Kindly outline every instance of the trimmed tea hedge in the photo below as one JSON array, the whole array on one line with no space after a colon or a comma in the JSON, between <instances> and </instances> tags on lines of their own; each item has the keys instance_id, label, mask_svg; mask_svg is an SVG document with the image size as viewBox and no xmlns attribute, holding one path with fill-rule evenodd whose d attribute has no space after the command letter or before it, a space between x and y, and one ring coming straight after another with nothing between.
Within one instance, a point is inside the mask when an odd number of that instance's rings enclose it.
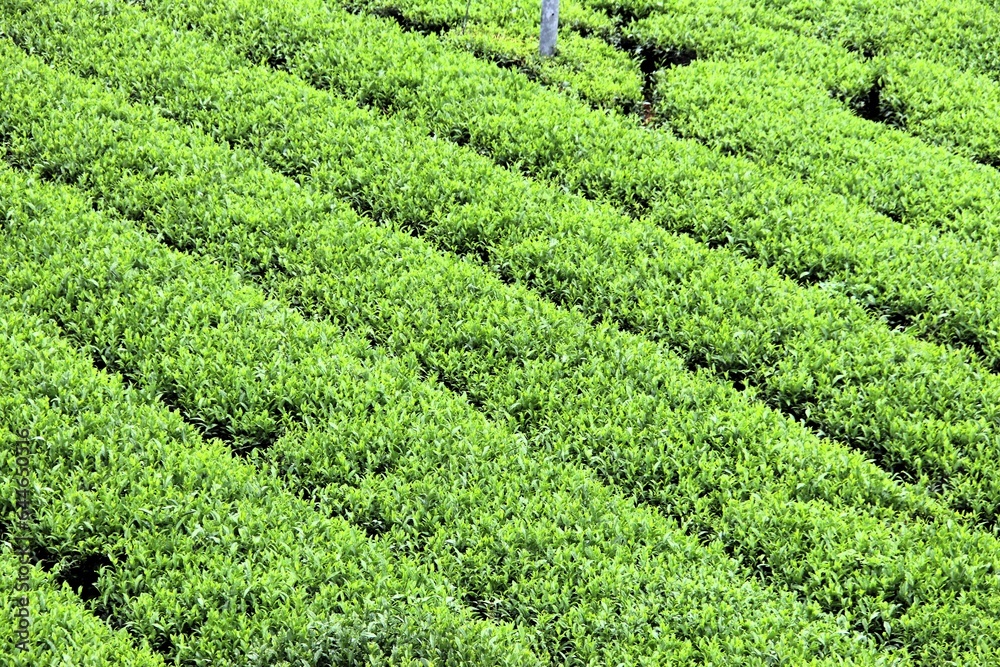
<instances>
[{"instance_id":1,"label":"trimmed tea hedge","mask_svg":"<svg viewBox=\"0 0 1000 667\"><path fill-rule=\"evenodd\" d=\"M599 35L607 44L642 59L643 72L702 59L762 58L790 73L804 77L856 107L875 106L865 111L926 141L988 165L1000 164L1000 87L994 80L947 57L954 48L941 49L941 44L918 52L898 46L920 41L921 34L911 34L887 48L875 48L876 37L837 39L841 20L831 18L845 8L841 2L819 8L820 22L807 20L802 12L786 11L785 3L743 2L732 0L584 0L562 3L561 12L568 34L567 50L559 56L559 68L572 70L572 89L594 104L605 106L613 99L637 99L642 92L609 94L603 88L612 72L593 69L591 53L606 53L590 39L582 53L576 46L576 34ZM524 65L533 59L539 8L518 0L493 0L469 4L473 28L465 39L447 39L450 44L503 65L517 64L536 77L536 70ZM464 1L430 2L426 0L342 0L336 4L353 10L395 17L407 29L427 32L461 24L465 19ZM662 117L651 88L641 112L645 122ZM557 77L538 78L546 84L564 89L568 84ZM526 34L522 39L511 39L504 34L513 24ZM896 18L874 18L876 26ZM618 68L618 78L627 76Z\"/></svg>"},{"instance_id":2,"label":"trimmed tea hedge","mask_svg":"<svg viewBox=\"0 0 1000 667\"><path fill-rule=\"evenodd\" d=\"M152 651L145 640L136 642L123 630L114 630L92 614L68 587L57 582L53 574L46 572L38 565L26 561L7 543L0 551L0 577L5 582L0 592L0 655L9 667L30 667L43 664L55 667L161 667L165 664L161 656ZM27 636L18 635L22 621L28 622ZM26 590L21 590L22 573L26 574ZM5 443L10 434L6 432L3 437ZM10 450L5 447L3 452L6 456ZM24 641L24 650L18 646Z\"/></svg>"},{"instance_id":3,"label":"trimmed tea hedge","mask_svg":"<svg viewBox=\"0 0 1000 667\"><path fill-rule=\"evenodd\" d=\"M746 581L718 543L707 548L666 521L607 490L585 473L546 457L535 460L525 442L493 428L463 402L419 379L417 371L373 351L351 354L364 340L337 341L337 331L328 325L304 322L290 311L237 284L232 275L168 249L126 224L89 213L88 202L64 190L38 187L17 196L26 214L8 226L10 239L4 243L4 291L17 295L22 306L58 322L64 331L151 396L166 397L188 420L234 445L255 445L264 471L282 468L293 491L311 496L321 512L342 515L379 538L371 548L388 553L406 552L456 585L453 595L485 616L515 623L540 654L566 651L586 663L658 664L696 659L732 664L764 664L771 653L792 661L853 656L866 663L873 655L870 641L793 598ZM425 640L456 664L479 663L443 636ZM210 616L202 622L221 632L235 632L231 619L215 623ZM267 442L282 433L286 437L273 458ZM309 580L304 574L295 591L309 596ZM405 572L405 564L382 564L383 572ZM405 636L383 640L382 646L410 643ZM379 599L362 588L349 593L362 599ZM414 612L393 612L405 623ZM282 524L293 530L299 520L285 519ZM296 428L308 429L308 439L298 438ZM340 464L330 470L319 458ZM723 599L732 611L719 613ZM175 463L166 469L184 474Z\"/></svg>"},{"instance_id":4,"label":"trimmed tea hedge","mask_svg":"<svg viewBox=\"0 0 1000 667\"><path fill-rule=\"evenodd\" d=\"M456 600L457 590L442 583L440 575L397 555L340 519L326 518L282 488L280 483L233 459L221 443L204 443L177 413L157 405L154 394L125 388L120 380L95 371L90 360L54 335L52 324L18 313L27 303L5 299L0 329L2 355L0 428L44 440L33 457L36 521L27 536L60 563L70 564L102 555L113 565L100 570L94 607L114 624L147 641L166 661L184 664L318 664L319 655L335 663L405 664L419 658L447 664L539 664L510 627L479 621ZM49 189L37 198L5 170L0 179L6 213L5 237L19 236L30 219L43 215L55 231L68 214L52 212L68 202L66 194ZM4 515L13 496L13 477L3 476ZM21 656L5 645L1 654L8 665ZM98 223L98 215L81 213L76 224ZM4 462L10 464L11 439L3 439ZM61 249L51 245L45 250L57 258ZM17 204L10 199L11 187L19 189ZM40 637L33 645L44 646L50 638Z\"/></svg>"},{"instance_id":5,"label":"trimmed tea hedge","mask_svg":"<svg viewBox=\"0 0 1000 667\"><path fill-rule=\"evenodd\" d=\"M913 33L911 25L929 26L930 20L925 17L915 24L896 16L854 18L860 26L910 30L909 34L888 45L881 45L881 36L853 34L835 16L850 3L813 3L795 6L799 11L785 11L784 3L725 0L582 0L587 7L627 19L619 29L619 38L648 52L684 52L697 59L724 60L746 58L765 61L828 90L862 112L908 132L926 142L942 146L962 156L993 165L1000 163L1000 86L995 80L950 55L967 53L939 36L932 47L910 48L940 28L940 35L949 35L949 30L940 27ZM827 13L825 23L807 21L805 12ZM943 15L954 19L951 6Z\"/></svg>"},{"instance_id":6,"label":"trimmed tea hedge","mask_svg":"<svg viewBox=\"0 0 1000 667\"><path fill-rule=\"evenodd\" d=\"M166 231L173 245L194 246L213 256L222 255L243 268L267 267L261 278L291 299L350 321L353 310L355 326L373 326L377 337L385 337L402 353L417 353L425 364L450 376L448 383L472 387L480 397L492 394L500 399L485 409L500 416L517 397L538 396L520 420L525 434L557 457L584 461L607 477L692 521L688 529L707 530L749 564L763 558L772 579L789 583L826 608L845 612L869 625L873 610L891 622L917 599L927 599L931 589L911 589L907 579L925 580L924 568L938 569L968 549L968 541L982 539L960 530L925 525L915 530L879 511L887 520L863 517L854 506L840 512L823 502L809 502L810 494L841 503L878 481L878 475L861 465L856 482L844 477L836 462L821 471L805 468L808 449L797 455L784 450L797 445L793 439L767 450L753 463L722 458L703 446L693 449L683 443L692 436L716 447L725 444L710 432L695 436L704 413L677 414L654 406L672 393L716 414L707 424L731 433L720 419L721 409L732 410L732 427L747 435L737 441L743 450L753 442L748 433L759 428L761 445L780 427L771 417L742 407L729 391L730 408L723 408L727 393L694 383L669 390L660 380L641 382L642 373L655 372L661 378L684 373L659 361L654 348L608 332L598 336L540 303L528 301L529 312L540 312L545 319L532 318L503 292L508 290L467 265L420 250L420 243L405 235L367 229L346 213L325 218L322 195L300 191L294 185L258 172L249 157L228 156L182 131L161 129L153 116L137 117L129 124L146 136L141 153L133 148L140 143L122 132L131 112L121 102L102 132L100 114L89 110L112 108L112 101L93 94L75 104L61 98L58 88L35 77L24 90L49 90L42 98L64 113L45 122L21 120L21 126L74 127L75 155L57 164L58 150L50 145L41 171L86 182L102 182L97 191L107 205L118 201L123 210L145 210L145 223ZM406 503L378 499L410 484L438 495L448 484L427 482L441 477L440 468L453 468L428 453L428 461L410 468L409 478L397 473L398 452L372 458L374 438L361 440L347 459L324 452L324 436L308 436L309 453L282 453L278 464L310 480L306 487L332 485L317 497L342 508L346 502L367 526L403 531L413 550L441 515L425 514L423 524L408 517ZM915 653L954 654L956 649L941 645L933 634L948 626L953 610L932 612L933 606L918 606L913 615L901 618ZM188 416L209 429L241 437L248 429L237 429L226 415L240 412L226 397L246 394L233 379L231 388L219 392L217 405ZM886 555L866 562L830 560L829 541L837 534L847 551L855 547L858 533L870 536L868 552ZM792 526L806 537L797 545L751 537L767 533L774 525ZM175 384L210 387L212 374L186 379L176 375L161 390L178 397L185 393ZM707 466L714 458L719 466L740 465L746 472L714 491L719 478ZM350 467L359 463L384 471L386 480L364 483L361 493L344 486L357 484L364 476ZM633 372L609 377L598 370L616 367L624 350L637 355ZM656 461L651 455L667 428L677 431L676 442ZM927 543L959 545L959 552L924 560ZM494 490L457 510L457 517L475 516L473 508L494 496L513 499ZM95 164L86 151L100 148L101 168L71 175L72 165ZM275 249L276 262L264 264L254 250L266 241ZM279 422L285 403L277 397L268 399L273 424ZM294 431L268 450L279 453L287 446L300 447ZM195 349L215 349L193 333L180 335ZM502 347L499 341L517 332L511 326L525 327L515 347ZM769 466L768 457L792 458L785 470ZM674 458L694 455L690 465L664 469ZM263 362L235 364L225 355L220 367L257 367ZM158 347L142 357L152 359L176 356ZM599 425L610 419L623 430L606 433ZM807 432L793 428L790 433L815 447ZM124 172L114 173L115 164L127 164L132 176L123 181ZM201 169L184 168L191 159L192 143ZM141 340L161 341L166 334L150 331ZM292 412L307 420L309 413L296 401ZM279 375L269 384L286 388L290 379ZM517 359L538 358L524 373ZM270 442L275 429L270 427L255 443ZM955 580L938 582L947 589L968 585ZM22 154L22 138L11 141L13 154ZM872 576L880 578L879 588L864 592ZM408 422L412 419L389 414L387 423ZM642 386L657 390L640 403ZM558 356L552 362L543 363L551 345ZM449 332L443 322L469 323ZM815 488L817 477L830 476L828 484ZM968 645L972 634L948 642ZM907 599L899 609L883 601ZM203 229L198 234L170 235L184 230ZM856 617L852 609L859 604L868 611ZM277 355L266 350L257 353L267 360ZM623 381L636 388L621 395ZM330 364L313 361L304 367L326 367ZM909 622L925 614L935 621ZM391 507L404 506L394 521ZM445 530L439 539L446 541L455 533ZM811 574L803 581L803 563ZM711 403L711 390L722 395ZM984 631L978 629L975 641L981 641ZM337 433L352 432L351 428L339 427ZM860 502L879 502L876 495ZM495 553L483 561L495 564ZM643 441L629 442L645 432ZM260 344L239 346L256 350ZM165 207L167 192L173 204ZM490 341L488 348L474 341ZM100 349L112 347L106 339ZM769 482L781 470L777 483ZM170 330L183 324L170 322ZM542 346L529 348L536 339ZM186 409L196 402L187 398ZM405 265L408 274L397 275ZM73 86L64 77L62 86ZM501 513L506 500L495 509ZM318 381L305 386L324 386Z\"/></svg>"},{"instance_id":7,"label":"trimmed tea hedge","mask_svg":"<svg viewBox=\"0 0 1000 667\"><path fill-rule=\"evenodd\" d=\"M714 251L640 223L629 222L608 209L534 185L498 169L485 160L397 124L353 109L284 75L239 67L239 59L168 30L122 5L120 17L90 17L69 6L56 13L69 34L49 33L31 45L117 80L136 98L146 99L236 145L249 146L284 173L306 175L322 189L336 193L377 217L418 231L444 248L486 257L504 276L522 281L560 303L579 307L680 349L690 363L707 366L739 380L748 379L768 402L880 458L884 467L943 486L954 505L988 520L996 513L996 471L991 461L1000 384L966 354L948 351L891 332L873 322L859 307L824 290L802 289L723 250ZM102 54L98 64L77 60L86 54ZM26 43L31 33L27 24L17 34ZM777 202L761 207L786 215ZM712 207L725 216L732 212L719 202ZM761 193L750 187L746 197L757 200ZM30 25L46 25L41 14Z\"/></svg>"},{"instance_id":8,"label":"trimmed tea hedge","mask_svg":"<svg viewBox=\"0 0 1000 667\"><path fill-rule=\"evenodd\" d=\"M453 7L406 0L421 24L390 4L354 3L349 10L390 14L390 21L309 0L286 6L264 0L0 2L0 157L0 464L0 529L17 505L11 432L26 430L45 444L31 477L41 514L30 530L37 619L70 645L57 659L51 645L35 644L32 659L95 663L120 650L123 663L205 665L458 664L991 664L1000 647L997 439L998 380L976 356L991 360L995 269L988 238L938 232L933 214L905 226L821 189L857 182L842 165L884 140L912 173L931 174L918 156L942 155L950 170L927 178L941 184L970 165L849 115L816 86L868 84L873 64L829 70L838 53L791 25L770 29L816 47L789 81L792 60L704 61L660 76L670 83L709 73L683 90L662 89L679 118L696 103L724 104L733 78L795 110L820 100L802 121L820 126L786 135L798 163L760 132L777 119L769 106L726 130L733 108L680 128L717 145L741 137L763 167L588 106L540 86L554 84L525 51L508 71L460 53L494 29L515 53L529 26L500 0L484 5L463 37ZM572 8L574 40L617 39L611 19ZM828 175L800 142L828 135L847 147ZM928 201L883 190L876 201L921 211ZM904 68L932 62L889 52ZM574 66L565 53L551 71Z\"/></svg>"}]
</instances>

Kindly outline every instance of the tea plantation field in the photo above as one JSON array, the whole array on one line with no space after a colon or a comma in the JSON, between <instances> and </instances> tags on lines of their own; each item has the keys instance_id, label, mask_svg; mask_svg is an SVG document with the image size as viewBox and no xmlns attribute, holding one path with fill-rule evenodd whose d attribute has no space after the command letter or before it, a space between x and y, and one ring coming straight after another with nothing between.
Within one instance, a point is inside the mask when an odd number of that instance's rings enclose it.
<instances>
[{"instance_id":1,"label":"tea plantation field","mask_svg":"<svg viewBox=\"0 0 1000 667\"><path fill-rule=\"evenodd\" d=\"M515 0L0 0L0 666L599 666L1000 665L1000 0L563 0L557 56L537 56L538 1Z\"/></svg>"}]
</instances>

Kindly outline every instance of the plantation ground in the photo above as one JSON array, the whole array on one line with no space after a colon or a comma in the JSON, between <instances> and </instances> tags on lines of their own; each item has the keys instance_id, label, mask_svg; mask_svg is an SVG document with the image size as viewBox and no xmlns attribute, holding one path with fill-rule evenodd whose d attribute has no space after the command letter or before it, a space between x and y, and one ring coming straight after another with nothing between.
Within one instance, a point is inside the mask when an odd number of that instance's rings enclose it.
<instances>
[{"instance_id":1,"label":"plantation ground","mask_svg":"<svg viewBox=\"0 0 1000 667\"><path fill-rule=\"evenodd\" d=\"M537 2L493 0L0 0L0 573L0 664L80 666L585 665L1000 665L1000 8L991 0L563 0L557 57L536 57Z\"/></svg>"}]
</instances>

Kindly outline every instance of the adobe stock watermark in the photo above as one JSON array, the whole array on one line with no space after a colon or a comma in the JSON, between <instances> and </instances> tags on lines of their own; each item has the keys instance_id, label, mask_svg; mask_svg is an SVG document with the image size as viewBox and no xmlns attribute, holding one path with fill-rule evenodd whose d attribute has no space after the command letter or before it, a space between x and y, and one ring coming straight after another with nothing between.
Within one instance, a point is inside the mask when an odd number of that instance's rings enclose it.
<instances>
[{"instance_id":1,"label":"adobe stock watermark","mask_svg":"<svg viewBox=\"0 0 1000 667\"><path fill-rule=\"evenodd\" d=\"M29 602L31 590L30 575L32 554L29 530L34 520L34 511L31 493L30 476L32 469L32 442L26 431L19 431L14 446L15 463L16 467L14 477L16 492L16 521L12 529L11 537L14 550L20 561L14 587L15 593L13 597L15 622L16 648L20 651L28 651L31 621Z\"/></svg>"}]
</instances>

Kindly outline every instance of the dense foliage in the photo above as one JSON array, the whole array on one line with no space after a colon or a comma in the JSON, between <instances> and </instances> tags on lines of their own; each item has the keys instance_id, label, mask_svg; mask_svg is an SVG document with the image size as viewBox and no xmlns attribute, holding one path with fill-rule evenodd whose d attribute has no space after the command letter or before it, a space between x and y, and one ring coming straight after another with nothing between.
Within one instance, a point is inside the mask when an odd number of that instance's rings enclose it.
<instances>
[{"instance_id":1,"label":"dense foliage","mask_svg":"<svg viewBox=\"0 0 1000 667\"><path fill-rule=\"evenodd\" d=\"M3 664L120 665L563 665L996 665L1000 648L1000 272L994 103L999 102L991 36L975 33L965 17L996 24L992 6L969 0L953 12L941 2L854 2L585 0L565 5L561 53L551 62L534 56L535 5L511 0L472 2L419 0L0 0L0 466L0 574L31 589L3 591ZM19 608L32 616L30 650L16 647ZM22 492L21 434L36 444ZM31 497L33 521L19 520L19 497Z\"/></svg>"}]
</instances>

